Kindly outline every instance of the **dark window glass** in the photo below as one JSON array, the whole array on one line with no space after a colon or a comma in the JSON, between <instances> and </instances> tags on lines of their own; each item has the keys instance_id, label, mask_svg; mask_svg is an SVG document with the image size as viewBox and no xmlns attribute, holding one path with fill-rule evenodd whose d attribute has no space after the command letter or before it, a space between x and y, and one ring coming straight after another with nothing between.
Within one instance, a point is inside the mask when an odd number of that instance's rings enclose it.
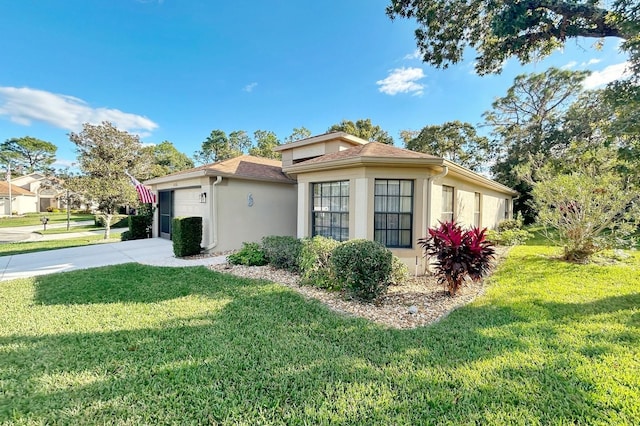
<instances>
[{"instance_id":1,"label":"dark window glass","mask_svg":"<svg viewBox=\"0 0 640 426\"><path fill-rule=\"evenodd\" d=\"M339 241L344 241L348 240L349 234L349 181L335 181L331 182L312 183L312 190L313 197L312 204L312 236L319 235L332 238Z\"/></svg>"},{"instance_id":2,"label":"dark window glass","mask_svg":"<svg viewBox=\"0 0 640 426\"><path fill-rule=\"evenodd\" d=\"M375 183L374 200L374 239L387 247L396 248L412 248L413 200L413 180L376 179Z\"/></svg>"}]
</instances>

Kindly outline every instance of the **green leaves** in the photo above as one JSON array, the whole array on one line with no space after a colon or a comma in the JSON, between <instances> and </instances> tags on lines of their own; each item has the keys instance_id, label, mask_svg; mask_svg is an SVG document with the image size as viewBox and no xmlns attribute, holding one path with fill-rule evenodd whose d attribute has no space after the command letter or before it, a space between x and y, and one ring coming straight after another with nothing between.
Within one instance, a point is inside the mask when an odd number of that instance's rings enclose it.
<instances>
[{"instance_id":1,"label":"green leaves","mask_svg":"<svg viewBox=\"0 0 640 426\"><path fill-rule=\"evenodd\" d=\"M378 142L393 145L393 138L379 126L372 124L371 119L367 118L368 119L361 119L354 122L349 120L342 120L340 123L332 125L326 132L335 132L342 131L365 140Z\"/></svg>"}]
</instances>

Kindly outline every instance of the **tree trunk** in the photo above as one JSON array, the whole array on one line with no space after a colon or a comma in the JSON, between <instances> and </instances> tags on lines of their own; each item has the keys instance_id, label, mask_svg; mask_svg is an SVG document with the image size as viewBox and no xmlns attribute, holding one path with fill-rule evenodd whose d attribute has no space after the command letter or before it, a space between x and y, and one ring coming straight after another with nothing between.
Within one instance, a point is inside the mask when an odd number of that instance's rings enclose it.
<instances>
[{"instance_id":1,"label":"tree trunk","mask_svg":"<svg viewBox=\"0 0 640 426\"><path fill-rule=\"evenodd\" d=\"M110 238L111 224L111 222L113 218L113 214L107 213L103 215L105 227L104 238L105 240Z\"/></svg>"}]
</instances>

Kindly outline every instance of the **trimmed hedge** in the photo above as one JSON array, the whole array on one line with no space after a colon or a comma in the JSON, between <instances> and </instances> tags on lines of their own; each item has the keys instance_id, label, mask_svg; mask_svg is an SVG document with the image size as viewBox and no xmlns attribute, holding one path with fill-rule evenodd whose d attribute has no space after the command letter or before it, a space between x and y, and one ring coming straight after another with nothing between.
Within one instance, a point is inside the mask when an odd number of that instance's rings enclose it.
<instances>
[{"instance_id":1,"label":"trimmed hedge","mask_svg":"<svg viewBox=\"0 0 640 426\"><path fill-rule=\"evenodd\" d=\"M336 279L342 285L350 292L353 297L367 301L372 301L387 291L392 271L392 252L379 243L374 241L360 239L344 242L333 250L331 260Z\"/></svg>"},{"instance_id":2,"label":"trimmed hedge","mask_svg":"<svg viewBox=\"0 0 640 426\"><path fill-rule=\"evenodd\" d=\"M202 217L175 217L172 222L172 232L173 250L176 257L183 257L198 254L201 252L201 248L200 244L202 239Z\"/></svg>"},{"instance_id":3,"label":"trimmed hedge","mask_svg":"<svg viewBox=\"0 0 640 426\"><path fill-rule=\"evenodd\" d=\"M128 216L129 235L129 239L145 239L150 237L150 232L149 216L134 215L136 216Z\"/></svg>"},{"instance_id":4,"label":"trimmed hedge","mask_svg":"<svg viewBox=\"0 0 640 426\"><path fill-rule=\"evenodd\" d=\"M312 238L306 238L302 240L302 246L299 258L299 265L301 276L301 285L308 285L335 290L340 290L341 288L334 276L331 266L330 260L333 250L341 244L341 243L333 239L321 236L315 236Z\"/></svg>"},{"instance_id":5,"label":"trimmed hedge","mask_svg":"<svg viewBox=\"0 0 640 426\"><path fill-rule=\"evenodd\" d=\"M254 242L242 242L243 246L241 250L226 257L229 263L235 265L258 266L262 266L268 264L263 250L261 249L259 244Z\"/></svg>"}]
</instances>

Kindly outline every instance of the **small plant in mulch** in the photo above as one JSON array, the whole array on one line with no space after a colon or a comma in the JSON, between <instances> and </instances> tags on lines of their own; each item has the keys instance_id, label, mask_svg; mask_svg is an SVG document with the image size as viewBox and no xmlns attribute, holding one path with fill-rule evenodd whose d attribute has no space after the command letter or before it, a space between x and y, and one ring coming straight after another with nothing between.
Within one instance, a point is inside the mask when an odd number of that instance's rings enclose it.
<instances>
[{"instance_id":1,"label":"small plant in mulch","mask_svg":"<svg viewBox=\"0 0 640 426\"><path fill-rule=\"evenodd\" d=\"M461 226L454 222L441 222L439 227L428 229L429 235L418 240L418 244L425 250L426 255L435 258L434 266L439 283L445 285L450 296L455 296L463 283L467 278L478 282L492 270L495 257L495 249L493 244L485 238L486 229L472 228L464 231Z\"/></svg>"}]
</instances>

